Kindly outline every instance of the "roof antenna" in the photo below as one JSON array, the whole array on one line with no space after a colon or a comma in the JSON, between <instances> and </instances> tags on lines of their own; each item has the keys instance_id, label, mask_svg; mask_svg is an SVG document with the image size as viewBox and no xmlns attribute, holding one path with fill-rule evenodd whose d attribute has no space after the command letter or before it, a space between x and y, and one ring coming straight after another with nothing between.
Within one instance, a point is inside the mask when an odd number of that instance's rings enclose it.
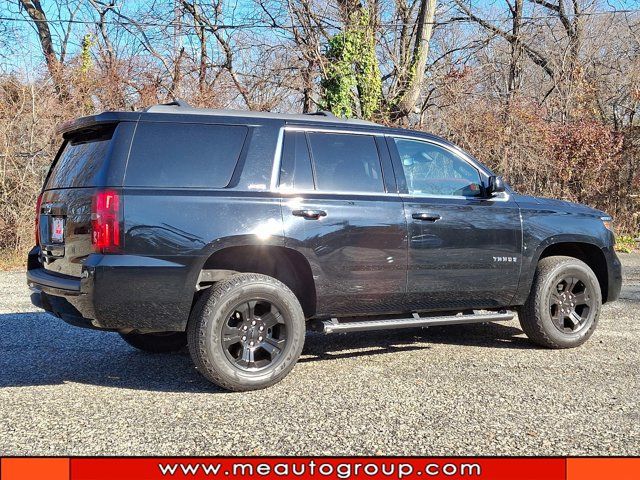
<instances>
[{"instance_id":1,"label":"roof antenna","mask_svg":"<svg viewBox=\"0 0 640 480\"><path fill-rule=\"evenodd\" d=\"M313 116L321 116L337 118L331 111L325 110L322 110L311 113L306 114L308 115Z\"/></svg>"},{"instance_id":2,"label":"roof antenna","mask_svg":"<svg viewBox=\"0 0 640 480\"><path fill-rule=\"evenodd\" d=\"M162 104L162 105L171 106L177 106L183 108L191 108L191 105L186 101L182 99L177 98L172 101L167 103Z\"/></svg>"},{"instance_id":3,"label":"roof antenna","mask_svg":"<svg viewBox=\"0 0 640 480\"><path fill-rule=\"evenodd\" d=\"M145 112L151 112L158 111L155 107L170 106L174 106L182 108L192 108L185 100L179 99L175 99L170 102L161 104L159 104L150 106L144 109Z\"/></svg>"}]
</instances>

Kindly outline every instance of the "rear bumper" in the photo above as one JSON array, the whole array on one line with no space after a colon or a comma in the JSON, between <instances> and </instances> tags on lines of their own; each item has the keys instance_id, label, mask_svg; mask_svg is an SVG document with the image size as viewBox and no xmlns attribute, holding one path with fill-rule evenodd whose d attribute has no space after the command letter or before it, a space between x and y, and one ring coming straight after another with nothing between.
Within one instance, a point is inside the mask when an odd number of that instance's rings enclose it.
<instances>
[{"instance_id":1,"label":"rear bumper","mask_svg":"<svg viewBox=\"0 0 640 480\"><path fill-rule=\"evenodd\" d=\"M27 282L30 284L36 284L49 289L59 290L71 295L76 294L80 294L80 279L76 279L68 277L55 276L49 273L44 268L36 268L27 271Z\"/></svg>"},{"instance_id":2,"label":"rear bumper","mask_svg":"<svg viewBox=\"0 0 640 480\"><path fill-rule=\"evenodd\" d=\"M153 258L127 255L90 255L83 265L81 278L64 276L52 273L43 268L38 259L39 250L36 246L29 255L27 277L27 282L32 292L31 299L33 304L76 326L119 331L137 330L142 332L181 331L185 330L193 298L196 278L190 279L191 265Z\"/></svg>"},{"instance_id":3,"label":"rear bumper","mask_svg":"<svg viewBox=\"0 0 640 480\"><path fill-rule=\"evenodd\" d=\"M33 305L46 311L74 326L93 329L104 329L93 324L91 319L85 318L82 314L76 307L73 302L63 295L56 295L46 291L36 284L30 284L32 292L30 297Z\"/></svg>"},{"instance_id":4,"label":"rear bumper","mask_svg":"<svg viewBox=\"0 0 640 480\"><path fill-rule=\"evenodd\" d=\"M31 290L31 303L37 307L41 308L70 324L88 328L99 328L90 321L95 317L91 296L87 293L92 289L85 287L83 292L82 279L78 278L53 274L42 268L38 260L39 248L35 247L29 254L28 260L27 283Z\"/></svg>"}]
</instances>

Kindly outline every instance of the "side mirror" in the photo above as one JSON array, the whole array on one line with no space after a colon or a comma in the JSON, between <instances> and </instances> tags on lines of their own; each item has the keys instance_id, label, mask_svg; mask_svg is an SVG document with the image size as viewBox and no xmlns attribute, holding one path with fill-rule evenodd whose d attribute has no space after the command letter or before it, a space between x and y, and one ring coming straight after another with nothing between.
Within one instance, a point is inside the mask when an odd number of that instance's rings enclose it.
<instances>
[{"instance_id":1,"label":"side mirror","mask_svg":"<svg viewBox=\"0 0 640 480\"><path fill-rule=\"evenodd\" d=\"M487 189L487 194L490 196L494 194L499 193L505 192L506 188L503 178L500 176L490 176L489 179Z\"/></svg>"}]
</instances>

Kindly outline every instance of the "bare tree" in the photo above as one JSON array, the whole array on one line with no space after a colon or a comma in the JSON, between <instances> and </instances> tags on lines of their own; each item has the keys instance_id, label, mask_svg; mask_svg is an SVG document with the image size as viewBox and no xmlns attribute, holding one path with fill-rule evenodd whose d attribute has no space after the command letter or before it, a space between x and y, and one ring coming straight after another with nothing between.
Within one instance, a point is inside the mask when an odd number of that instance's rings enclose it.
<instances>
[{"instance_id":1,"label":"bare tree","mask_svg":"<svg viewBox=\"0 0 640 480\"><path fill-rule=\"evenodd\" d=\"M471 20L475 22L491 33L503 38L512 45L517 46L517 49L521 49L535 64L542 68L551 79L556 79L556 71L552 68L552 63L547 55L534 46L532 42L528 42L524 41L520 34L521 28L521 23L517 23L517 35L501 28L483 17L478 13L474 12L468 4L468 0L453 0L462 13L464 13Z\"/></svg>"},{"instance_id":2,"label":"bare tree","mask_svg":"<svg viewBox=\"0 0 640 480\"><path fill-rule=\"evenodd\" d=\"M327 35L320 16L312 10L311 0L288 0L288 8L291 24L290 28L292 36L302 63L300 70L302 89L302 111L307 114L315 109L316 77L322 64L321 42Z\"/></svg>"},{"instance_id":3,"label":"bare tree","mask_svg":"<svg viewBox=\"0 0 640 480\"><path fill-rule=\"evenodd\" d=\"M180 0L186 12L191 15L196 25L200 38L204 32L210 33L216 40L223 54L223 60L219 66L228 74L247 107L251 109L253 106L250 93L237 71L235 63L235 52L230 39L221 27L222 25L222 12L221 3L215 4L209 15L198 8L197 3L192 0Z\"/></svg>"},{"instance_id":4,"label":"bare tree","mask_svg":"<svg viewBox=\"0 0 640 480\"><path fill-rule=\"evenodd\" d=\"M399 42L401 46L401 58L406 60L396 68L396 80L397 90L388 101L391 118L397 120L404 118L415 111L422 92L425 69L429 53L429 46L433 31L436 9L436 0L419 0L419 4L415 29L409 28L410 17L406 16L407 8L404 0L400 0L401 11L404 21Z\"/></svg>"},{"instance_id":5,"label":"bare tree","mask_svg":"<svg viewBox=\"0 0 640 480\"><path fill-rule=\"evenodd\" d=\"M65 89L62 77L62 62L66 48L66 44L68 40L68 36L66 36L64 41L61 46L61 56L59 57L55 50L50 27L47 17L39 0L18 0L33 22L38 35L41 48L50 74L58 93L62 93Z\"/></svg>"},{"instance_id":6,"label":"bare tree","mask_svg":"<svg viewBox=\"0 0 640 480\"><path fill-rule=\"evenodd\" d=\"M512 18L511 39L513 39L509 42L511 50L507 91L507 96L509 100L518 89L520 85L520 80L522 71L521 64L521 59L523 51L521 39L521 33L523 18L523 4L524 0L506 0Z\"/></svg>"}]
</instances>

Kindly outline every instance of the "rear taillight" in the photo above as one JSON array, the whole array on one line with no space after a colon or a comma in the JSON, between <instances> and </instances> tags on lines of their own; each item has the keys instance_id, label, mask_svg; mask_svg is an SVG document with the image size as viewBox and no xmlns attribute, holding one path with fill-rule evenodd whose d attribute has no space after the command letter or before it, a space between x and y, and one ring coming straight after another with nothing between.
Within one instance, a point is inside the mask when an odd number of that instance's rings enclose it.
<instances>
[{"instance_id":1,"label":"rear taillight","mask_svg":"<svg viewBox=\"0 0 640 480\"><path fill-rule=\"evenodd\" d=\"M40 244L40 215L41 211L42 199L43 194L41 193L37 198L36 206L35 225L35 244L38 245Z\"/></svg>"},{"instance_id":2,"label":"rear taillight","mask_svg":"<svg viewBox=\"0 0 640 480\"><path fill-rule=\"evenodd\" d=\"M96 192L93 198L91 215L92 231L92 243L93 247L96 252L105 253L118 251L121 244L120 233L120 197L117 192L110 190Z\"/></svg>"}]
</instances>

